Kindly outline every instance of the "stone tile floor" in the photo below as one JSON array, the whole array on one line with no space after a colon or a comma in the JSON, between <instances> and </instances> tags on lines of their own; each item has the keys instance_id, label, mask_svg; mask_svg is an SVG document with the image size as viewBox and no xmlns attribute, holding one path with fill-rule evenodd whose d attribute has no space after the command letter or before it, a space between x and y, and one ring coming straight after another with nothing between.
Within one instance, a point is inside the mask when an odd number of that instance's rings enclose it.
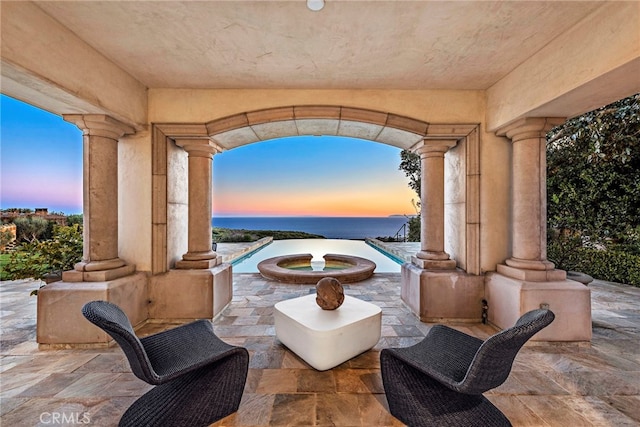
<instances>
[{"instance_id":1,"label":"stone tile floor","mask_svg":"<svg viewBox=\"0 0 640 427\"><path fill-rule=\"evenodd\" d=\"M249 375L242 403L238 412L218 422L213 426L397 426L402 424L388 413L379 371L379 350L389 346L408 346L421 339L432 325L419 322L400 302L400 274L377 274L367 281L345 286L346 293L379 305L383 311L382 338L373 349L329 371L317 372L279 343L275 337L272 314L274 302L313 292L313 286L283 284L266 280L257 274L235 274L234 279L234 297L232 303L215 322L215 330L226 342L247 347L251 354ZM593 307L593 339L592 346L528 345L519 353L510 376L504 384L486 395L509 417L514 426L640 426L640 288L597 281L591 284ZM114 426L127 407L150 387L133 376L120 348L51 350L39 351L35 339L36 297L28 296L41 282L13 281L0 283L1 348L0 353L0 424L7 426L70 425ZM490 326L475 324L455 327L482 338L495 332ZM174 325L149 323L140 330L140 334L148 334ZM67 422L53 423L55 414L65 414Z\"/></svg>"}]
</instances>

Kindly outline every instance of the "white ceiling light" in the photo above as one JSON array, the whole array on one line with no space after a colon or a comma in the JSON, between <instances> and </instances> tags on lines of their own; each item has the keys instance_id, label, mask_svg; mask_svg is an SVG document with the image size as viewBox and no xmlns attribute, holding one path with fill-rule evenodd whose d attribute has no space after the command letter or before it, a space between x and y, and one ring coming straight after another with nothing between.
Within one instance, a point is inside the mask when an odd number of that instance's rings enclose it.
<instances>
[{"instance_id":1,"label":"white ceiling light","mask_svg":"<svg viewBox=\"0 0 640 427\"><path fill-rule=\"evenodd\" d=\"M325 4L324 0L307 0L307 6L310 10L315 11L319 11L323 8Z\"/></svg>"}]
</instances>

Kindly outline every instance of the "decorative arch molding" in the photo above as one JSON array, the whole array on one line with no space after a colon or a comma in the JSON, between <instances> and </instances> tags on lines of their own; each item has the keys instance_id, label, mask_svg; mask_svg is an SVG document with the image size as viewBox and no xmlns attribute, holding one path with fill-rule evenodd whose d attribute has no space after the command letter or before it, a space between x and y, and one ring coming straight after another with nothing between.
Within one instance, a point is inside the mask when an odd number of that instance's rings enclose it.
<instances>
[{"instance_id":1,"label":"decorative arch molding","mask_svg":"<svg viewBox=\"0 0 640 427\"><path fill-rule=\"evenodd\" d=\"M328 135L358 138L391 145L403 149L409 149L425 138L444 138L456 140L467 136L478 124L435 124L387 112L344 106L316 105L302 105L270 108L240 113L203 123L191 124L182 123L178 124L166 123L154 125L170 138L195 138L210 137L223 151L248 144L282 137L312 135Z\"/></svg>"},{"instance_id":2,"label":"decorative arch molding","mask_svg":"<svg viewBox=\"0 0 640 427\"><path fill-rule=\"evenodd\" d=\"M170 187L175 185L170 176L182 167L171 166L180 156L180 149L176 147L175 141L189 139L209 139L219 152L249 144L283 137L313 135L329 135L359 138L390 145L403 149L417 149L425 139L443 139L456 141L456 147L447 155L456 158L451 163L461 167L452 171L452 177L448 180L456 187L455 194L463 194L463 200L450 201L451 208L456 210L457 223L452 227L457 235L448 241L456 246L455 256L459 267L472 274L481 274L480 266L479 175L479 149L480 141L478 124L431 123L387 112L344 106L318 105L302 105L270 108L240 113L202 123L152 123L152 178L153 182L152 201L152 274L160 274L169 271L176 260L170 245L185 232L174 229L175 215L171 212L185 210L169 196L173 193Z\"/></svg>"}]
</instances>

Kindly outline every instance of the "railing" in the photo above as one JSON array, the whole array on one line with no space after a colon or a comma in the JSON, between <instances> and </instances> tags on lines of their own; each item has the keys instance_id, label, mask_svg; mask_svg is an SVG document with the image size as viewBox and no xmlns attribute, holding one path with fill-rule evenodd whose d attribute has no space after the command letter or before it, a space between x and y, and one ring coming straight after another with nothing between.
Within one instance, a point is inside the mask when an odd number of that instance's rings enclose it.
<instances>
[{"instance_id":1,"label":"railing","mask_svg":"<svg viewBox=\"0 0 640 427\"><path fill-rule=\"evenodd\" d=\"M406 242L407 236L407 227L408 223L404 223L400 228L395 234L394 237L394 241L399 242Z\"/></svg>"}]
</instances>

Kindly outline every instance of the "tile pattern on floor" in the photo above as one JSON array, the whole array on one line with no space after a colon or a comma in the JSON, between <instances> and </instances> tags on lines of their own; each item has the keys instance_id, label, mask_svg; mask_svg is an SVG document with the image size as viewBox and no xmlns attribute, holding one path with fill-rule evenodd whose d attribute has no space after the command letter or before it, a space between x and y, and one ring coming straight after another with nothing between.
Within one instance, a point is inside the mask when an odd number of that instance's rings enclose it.
<instances>
[{"instance_id":1,"label":"tile pattern on floor","mask_svg":"<svg viewBox=\"0 0 640 427\"><path fill-rule=\"evenodd\" d=\"M250 370L239 412L217 422L213 426L402 426L400 422L388 413L379 367L379 351L384 347L407 346L421 340L432 325L419 322L400 301L400 274L376 274L366 281L344 286L347 294L373 303L383 308L382 338L373 349L328 371L318 372L282 345L275 336L272 307L276 302L314 292L313 286L283 284L267 280L256 274L235 274L233 301L215 321L215 331L224 341L246 347L250 353ZM503 411L516 426L640 426L640 289L597 281L591 284L594 334L591 346L527 345L517 356L511 375L503 385L487 393L487 397ZM36 297L29 297L29 292L39 286L39 282L1 282L0 424L15 426L52 425L55 414L66 414L66 421L55 425L78 425L82 420L93 426L114 426L128 406L151 387L133 376L120 348L39 350L35 341ZM491 327L479 324L459 324L456 328L484 339L495 331ZM142 336L176 325L149 323L139 331Z\"/></svg>"}]
</instances>

